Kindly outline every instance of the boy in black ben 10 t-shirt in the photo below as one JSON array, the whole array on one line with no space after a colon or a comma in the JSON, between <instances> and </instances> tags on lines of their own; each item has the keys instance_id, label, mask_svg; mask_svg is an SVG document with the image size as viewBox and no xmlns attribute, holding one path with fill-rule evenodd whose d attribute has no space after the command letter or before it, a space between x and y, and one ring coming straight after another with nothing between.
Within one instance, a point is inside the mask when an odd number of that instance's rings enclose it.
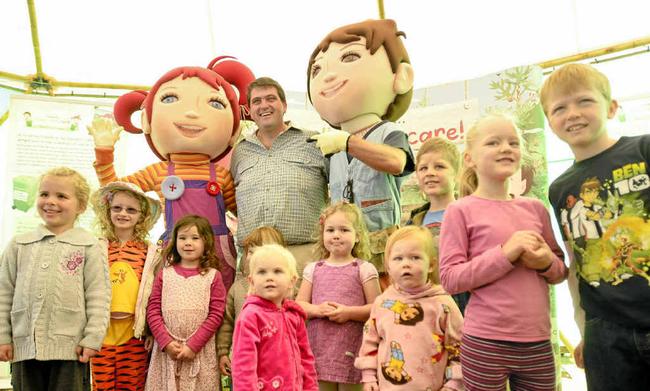
<instances>
[{"instance_id":1,"label":"boy in black ben 10 t-shirt","mask_svg":"<svg viewBox=\"0 0 650 391\"><path fill-rule=\"evenodd\" d=\"M576 362L585 367L589 390L650 390L650 178L648 174L648 163L650 159L650 135L614 139L607 134L606 122L615 116L618 105L611 97L609 80L592 66L581 64L568 64L553 72L541 88L541 99L545 114L554 133L570 147L575 157L575 163L551 184L549 194L571 261L570 287L576 309L576 317L583 339L576 349Z\"/></svg>"}]
</instances>

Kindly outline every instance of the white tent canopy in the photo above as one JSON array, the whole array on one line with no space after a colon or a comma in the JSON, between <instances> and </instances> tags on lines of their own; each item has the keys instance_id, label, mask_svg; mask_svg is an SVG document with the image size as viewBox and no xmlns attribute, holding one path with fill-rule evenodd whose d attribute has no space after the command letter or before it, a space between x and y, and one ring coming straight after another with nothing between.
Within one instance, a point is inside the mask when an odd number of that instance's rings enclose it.
<instances>
[{"instance_id":1,"label":"white tent canopy","mask_svg":"<svg viewBox=\"0 0 650 391\"><path fill-rule=\"evenodd\" d=\"M60 81L150 85L165 71L180 65L205 65L217 55L234 55L249 66L255 74L273 76L289 91L306 91L306 61L314 47L325 34L341 25L379 16L378 2L371 0L286 1L146 0L66 0L52 1L34 0L43 72ZM407 36L405 43L416 72L416 88L475 77L516 65L535 63L648 36L650 32L647 21L650 1L621 0L615 3L603 0L555 0L533 1L509 0L410 1L384 0L385 17L394 19ZM0 34L3 38L3 51L0 61L0 71L23 75L36 73L27 0L5 0L0 3Z\"/></svg>"},{"instance_id":2,"label":"white tent canopy","mask_svg":"<svg viewBox=\"0 0 650 391\"><path fill-rule=\"evenodd\" d=\"M380 17L378 3L384 4L385 17L396 20L398 28L406 33L405 44L415 71L415 87L420 88L478 77L510 67L537 63L630 41L650 38L650 0L559 0L450 0L324 0L227 1L209 0L0 0L2 51L0 58L0 86L25 87L7 74L25 76L37 73L28 4L33 3L37 22L42 71L58 81L151 86L166 70L185 65L207 65L215 56L230 55L237 57L252 69L256 76L270 76L277 80L289 91L302 92L306 91L306 68L309 56L319 41L334 28L366 19ZM625 99L626 108L635 107L638 119L650 120L650 46L647 53L605 63L599 66L612 82L614 97ZM558 172L571 162L570 152L557 142L549 152ZM157 160L144 144L144 139L130 135L135 150L145 151L127 162L141 168L139 158ZM564 323L560 327L566 332L572 325L568 294L557 300L566 307ZM5 172L6 159L0 159L0 174ZM570 337L575 344L580 339L576 331ZM122 92L103 90L108 94L118 95Z\"/></svg>"}]
</instances>

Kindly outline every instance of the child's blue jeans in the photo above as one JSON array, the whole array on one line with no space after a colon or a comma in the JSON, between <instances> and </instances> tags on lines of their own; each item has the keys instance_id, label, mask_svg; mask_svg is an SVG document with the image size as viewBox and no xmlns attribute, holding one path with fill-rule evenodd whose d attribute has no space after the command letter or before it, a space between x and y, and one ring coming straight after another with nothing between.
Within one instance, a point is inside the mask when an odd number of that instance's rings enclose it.
<instances>
[{"instance_id":1,"label":"child's blue jeans","mask_svg":"<svg viewBox=\"0 0 650 391\"><path fill-rule=\"evenodd\" d=\"M586 321L584 340L584 358L587 382L589 391L612 391L616 390L627 391L650 391L650 330L633 329L598 318L591 318Z\"/></svg>"}]
</instances>

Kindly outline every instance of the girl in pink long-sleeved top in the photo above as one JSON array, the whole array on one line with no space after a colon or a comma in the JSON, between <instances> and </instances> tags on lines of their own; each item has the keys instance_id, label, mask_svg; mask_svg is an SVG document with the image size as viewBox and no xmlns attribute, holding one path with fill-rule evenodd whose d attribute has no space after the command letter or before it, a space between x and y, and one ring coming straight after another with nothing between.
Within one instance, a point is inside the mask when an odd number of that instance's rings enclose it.
<instances>
[{"instance_id":1,"label":"girl in pink long-sleeved top","mask_svg":"<svg viewBox=\"0 0 650 391\"><path fill-rule=\"evenodd\" d=\"M163 259L170 264L158 273L153 286L147 311L147 319L155 341L146 382L146 390L181 390L186 391L219 390L215 337L215 333L222 321L226 293L218 268L218 259L214 250L213 236L210 224L204 217L189 215L180 219L174 227L170 241L163 253Z\"/></svg>"},{"instance_id":2,"label":"girl in pink long-sleeved top","mask_svg":"<svg viewBox=\"0 0 650 391\"><path fill-rule=\"evenodd\" d=\"M284 248L275 244L261 246L255 249L250 259L249 268L250 293L236 322L233 341L232 377L234 390L245 390L318 391L313 355L310 348L305 325L306 314L298 304L288 299L292 294L294 284L297 279L296 262L292 254Z\"/></svg>"},{"instance_id":3,"label":"girl in pink long-sleeved top","mask_svg":"<svg viewBox=\"0 0 650 391\"><path fill-rule=\"evenodd\" d=\"M447 208L441 230L440 243L440 274L443 287L452 294L469 290L472 295L465 312L465 321L461 351L463 378L467 390L505 390L508 378L511 390L555 390L555 368L550 339L549 295L548 284L557 284L568 276L562 252L554 239L547 210L540 201L530 198L510 198L508 190L508 179L520 168L521 152L521 137L512 120L504 116L494 114L481 119L466 135L466 149L464 155L464 168L461 180L461 193L468 195L453 203Z\"/></svg>"},{"instance_id":4,"label":"girl in pink long-sleeved top","mask_svg":"<svg viewBox=\"0 0 650 391\"><path fill-rule=\"evenodd\" d=\"M362 370L363 391L405 390L458 391L462 390L460 367L458 356L462 325L462 316L452 297L439 285L434 241L429 229L419 226L409 226L398 230L387 239L384 264L392 283L373 303L370 316L364 327L363 340L355 366Z\"/></svg>"}]
</instances>

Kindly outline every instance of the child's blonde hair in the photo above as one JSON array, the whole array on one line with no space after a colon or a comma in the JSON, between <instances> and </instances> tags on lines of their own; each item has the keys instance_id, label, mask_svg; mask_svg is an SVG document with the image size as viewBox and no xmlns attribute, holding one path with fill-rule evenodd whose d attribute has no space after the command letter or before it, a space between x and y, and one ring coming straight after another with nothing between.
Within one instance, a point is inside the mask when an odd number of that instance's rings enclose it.
<instances>
[{"instance_id":1,"label":"child's blonde hair","mask_svg":"<svg viewBox=\"0 0 650 391\"><path fill-rule=\"evenodd\" d=\"M177 221L173 228L171 236L167 244L162 253L162 259L169 265L180 264L181 260L181 256L176 246L179 231L184 228L195 226L199 235L203 241L204 247L204 252L201 256L199 262L200 273L204 274L208 272L210 268L220 269L220 262L214 247L214 235L209 221L204 217L196 215L187 215Z\"/></svg>"},{"instance_id":2,"label":"child's blonde hair","mask_svg":"<svg viewBox=\"0 0 650 391\"><path fill-rule=\"evenodd\" d=\"M352 249L352 255L356 258L367 260L370 256L368 232L362 213L356 205L341 201L326 207L321 214L319 218L317 243L315 245L315 255L320 259L325 259L329 257L330 253L325 247L323 239L325 223L328 218L337 212L343 212L351 223L357 235L358 239Z\"/></svg>"},{"instance_id":3,"label":"child's blonde hair","mask_svg":"<svg viewBox=\"0 0 650 391\"><path fill-rule=\"evenodd\" d=\"M431 269L428 277L430 282L434 284L440 284L438 261L438 252L434 242L432 233L426 227L410 225L399 229L392 234L387 240L385 249L384 268L388 271L388 263L390 258L390 254L393 247L398 241L408 239L416 239L418 243L420 243L424 252L429 259L429 265Z\"/></svg>"},{"instance_id":4,"label":"child's blonde hair","mask_svg":"<svg viewBox=\"0 0 650 391\"><path fill-rule=\"evenodd\" d=\"M443 159L447 161L456 174L458 172L460 164L460 153L457 146L449 140L439 137L432 137L420 146L416 156L416 167L420 164L421 158L425 153L440 152L442 155Z\"/></svg>"},{"instance_id":5,"label":"child's blonde hair","mask_svg":"<svg viewBox=\"0 0 650 391\"><path fill-rule=\"evenodd\" d=\"M96 224L101 232L101 235L110 241L118 241L114 226L111 220L111 203L116 194L121 193L127 194L137 200L140 211L139 219L135 226L133 235L135 241L146 242L149 232L153 227L160 215L160 205L158 202L154 203L153 200L148 200L145 196L127 188L122 186L113 186L109 185L94 192L91 198L91 204L96 216Z\"/></svg>"},{"instance_id":6,"label":"child's blonde hair","mask_svg":"<svg viewBox=\"0 0 650 391\"><path fill-rule=\"evenodd\" d=\"M249 261L250 271L254 270L256 262L261 259L267 258L274 255L284 259L287 263L287 269L289 273L289 277L292 279L297 279L298 277L296 262L295 258L289 250L278 244L266 244L259 247L256 247Z\"/></svg>"},{"instance_id":7,"label":"child's blonde hair","mask_svg":"<svg viewBox=\"0 0 650 391\"><path fill-rule=\"evenodd\" d=\"M249 263L248 257L248 253L255 248L268 244L277 244L283 247L286 247L286 243L282 233L273 227L267 226L263 226L255 229L243 240L242 244L243 250L243 254L240 265L240 270L245 273L246 269L246 264Z\"/></svg>"},{"instance_id":8,"label":"child's blonde hair","mask_svg":"<svg viewBox=\"0 0 650 391\"><path fill-rule=\"evenodd\" d=\"M74 187L75 195L79 203L81 213L87 209L90 192L90 187L86 179L77 171L67 167L57 167L49 170L42 174L39 179L39 185L46 176L67 177L71 179Z\"/></svg>"},{"instance_id":9,"label":"child's blonde hair","mask_svg":"<svg viewBox=\"0 0 650 391\"><path fill-rule=\"evenodd\" d=\"M465 135L465 149L464 154L469 154L475 146L477 141L482 136L481 129L484 124L496 120L503 120L512 125L519 139L520 145L520 149L522 153L522 161L525 149L523 138L514 118L506 113L489 113L475 122ZM460 198L471 194L478 188L478 178L475 169L467 166L464 158L459 177L459 190Z\"/></svg>"},{"instance_id":10,"label":"child's blonde hair","mask_svg":"<svg viewBox=\"0 0 650 391\"><path fill-rule=\"evenodd\" d=\"M611 103L611 89L609 80L606 76L591 65L576 63L571 64L567 64L552 72L550 76L543 83L540 93L540 98L544 113L548 116L549 103L550 94L558 94L567 95L580 89L590 89L601 93L606 100L608 104Z\"/></svg>"}]
</instances>

